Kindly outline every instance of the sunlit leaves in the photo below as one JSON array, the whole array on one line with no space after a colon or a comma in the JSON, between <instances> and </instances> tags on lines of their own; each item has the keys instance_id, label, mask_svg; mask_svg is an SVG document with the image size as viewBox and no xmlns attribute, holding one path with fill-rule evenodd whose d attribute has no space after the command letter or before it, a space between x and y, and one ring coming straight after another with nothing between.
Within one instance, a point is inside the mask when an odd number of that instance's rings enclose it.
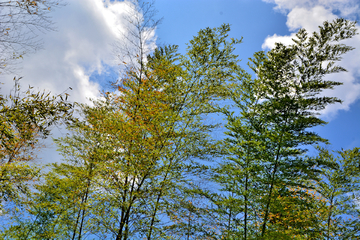
<instances>
[{"instance_id":1,"label":"sunlit leaves","mask_svg":"<svg viewBox=\"0 0 360 240\"><path fill-rule=\"evenodd\" d=\"M6 186L0 189L2 200L16 200L20 193L24 193L27 189L26 182L35 179L38 175L38 170L34 167L27 165L28 161L32 160L36 157L35 152L41 146L39 140L48 136L52 125L57 124L60 120L69 121L71 120L73 104L62 99L63 95L55 96L50 96L50 93L40 92L32 92L30 87L24 94L20 89L20 86L16 79L14 92L6 96L0 95L0 136L1 140L0 145L0 182Z\"/></svg>"},{"instance_id":2,"label":"sunlit leaves","mask_svg":"<svg viewBox=\"0 0 360 240\"><path fill-rule=\"evenodd\" d=\"M64 159L63 164L54 164L42 178L43 184L33 185L36 189L26 206L31 219L19 222L4 233L10 238L14 236L49 239L61 237L68 239L100 238L125 239L176 239L181 238L220 239L307 239L336 238L349 239L357 237L359 189L358 181L359 149L337 152L342 157L336 158L323 149L318 157L306 156L306 145L328 142L310 129L326 123L316 115L329 104L340 102L338 98L318 96L323 91L337 86L342 83L323 79L328 74L345 70L335 65L342 55L353 48L336 42L355 35L354 23L340 19L320 26L320 31L309 36L305 30L299 30L292 45L277 44L271 51L255 53L250 65L256 75L255 79L238 66L238 57L232 52L240 40L228 39L229 25L201 30L188 45L187 55L177 54L177 45L159 48L145 60L144 56L134 55L133 60L139 59L138 64L127 64L127 70L115 84L113 92L107 92L91 106L85 104L79 105L79 121L68 121L69 135L55 140ZM67 119L72 106L66 103L66 95L51 99L48 95L34 94L29 91L24 99L15 95L9 97L11 104L3 104L1 132L2 136L1 151L3 162L1 176L24 193L26 189L16 181L28 181L38 174L37 169L27 168L26 162L32 159L38 138L48 136L49 127L59 119ZM225 139L216 142L211 136L220 124L206 119L210 114L222 112L226 116ZM15 198L16 191L4 189L3 196ZM231 99L233 106L221 107L222 101Z\"/></svg>"},{"instance_id":3,"label":"sunlit leaves","mask_svg":"<svg viewBox=\"0 0 360 240\"><path fill-rule=\"evenodd\" d=\"M228 160L219 165L214 178L222 187L222 201L218 202L218 206L227 208L224 215L230 218L231 212L236 213L231 220L236 220L242 223L241 230L242 238L282 238L286 236L311 237L316 236L315 231L321 231L312 225L321 225L326 212L321 206L321 201L326 198L317 192L311 194L307 191L315 188L315 183L321 179L321 169L333 167L333 163L304 156L306 152L305 146L327 141L309 129L327 123L317 117L318 111L322 110L329 104L337 103L342 101L334 97L318 96L322 91L342 84L324 79L327 74L344 71L341 67L335 66L335 62L340 60L342 55L354 48L336 42L354 36L356 32L354 23L342 19L338 19L333 22L326 22L320 28L320 33L313 33L311 37L302 28L297 34L292 45L286 46L278 42L271 51L255 53L250 65L256 75L256 79L252 79L249 75L239 72L238 83L231 90L231 96L239 113L236 117L235 112L223 111L227 115L228 125L227 137L225 146L229 155ZM239 199L240 206L226 205L226 201L230 196ZM311 218L305 216L310 214L317 217Z\"/></svg>"}]
</instances>

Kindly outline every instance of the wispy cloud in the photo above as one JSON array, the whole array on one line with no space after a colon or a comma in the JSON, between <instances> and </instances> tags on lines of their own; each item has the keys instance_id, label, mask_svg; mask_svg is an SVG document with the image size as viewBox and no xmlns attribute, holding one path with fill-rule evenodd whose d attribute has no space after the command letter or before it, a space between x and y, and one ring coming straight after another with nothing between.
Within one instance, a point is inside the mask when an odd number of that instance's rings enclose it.
<instances>
[{"instance_id":1,"label":"wispy cloud","mask_svg":"<svg viewBox=\"0 0 360 240\"><path fill-rule=\"evenodd\" d=\"M358 0L263 0L264 2L276 4L275 9L280 11L285 14L288 14L288 12L293 10L302 8L305 9L310 9L321 6L328 10L336 12L340 17L349 18L355 18L359 16L359 8L360 8Z\"/></svg>"},{"instance_id":2,"label":"wispy cloud","mask_svg":"<svg viewBox=\"0 0 360 240\"><path fill-rule=\"evenodd\" d=\"M272 3L276 5L274 9L281 12L287 16L287 21L286 23L289 31L294 33L287 36L280 36L275 34L266 38L262 46L263 49L270 49L275 46L275 42L281 42L285 44L290 44L295 33L299 28L304 28L309 32L317 31L319 25L321 25L325 21L331 21L336 18L343 17L352 20L354 20L358 18L360 14L360 3L356 0L262 0L265 2ZM346 40L345 43L356 48L356 49L345 55L341 63L342 66L346 68L349 72L335 74L328 77L328 79L343 82L343 85L333 90L324 93L330 96L335 96L343 100L343 104L338 104L329 106L322 112L323 116L330 119L332 117L340 110L348 110L351 104L360 98L360 86L359 82L360 74L359 66L360 60L360 36L358 35L352 39ZM358 24L357 26L360 33L360 27Z\"/></svg>"}]
</instances>

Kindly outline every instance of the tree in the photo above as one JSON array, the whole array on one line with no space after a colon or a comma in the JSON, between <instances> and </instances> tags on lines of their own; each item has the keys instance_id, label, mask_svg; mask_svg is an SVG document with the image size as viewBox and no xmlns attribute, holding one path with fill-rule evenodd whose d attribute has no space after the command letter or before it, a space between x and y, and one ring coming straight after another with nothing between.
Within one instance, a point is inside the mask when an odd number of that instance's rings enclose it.
<instances>
[{"instance_id":1,"label":"tree","mask_svg":"<svg viewBox=\"0 0 360 240\"><path fill-rule=\"evenodd\" d=\"M325 213L322 219L323 223L322 227L323 234L326 239L354 239L359 237L359 212L358 205L360 189L359 178L359 172L358 168L360 159L360 153L359 148L338 151L336 152L337 156L336 157L329 151L323 148L319 148L319 154L318 158L328 161L337 167L330 169L324 169L321 181L319 181L316 189L326 201L322 205L322 209Z\"/></svg>"},{"instance_id":2,"label":"tree","mask_svg":"<svg viewBox=\"0 0 360 240\"><path fill-rule=\"evenodd\" d=\"M213 101L221 95L225 88L226 80L231 80L233 69L237 67L236 56L232 54L234 44L240 42L236 40L227 41L228 24L219 28L202 30L190 43L187 56L178 56L176 46L160 48L147 58L148 62L144 69L143 75L139 76L137 70L130 71L117 87L118 93L106 93L103 100L94 101L94 107L82 105L83 120L69 126L72 135L58 140L59 147L68 163L54 166L55 182L53 174L49 181L57 184L53 187L60 193L65 193L66 188L78 184L82 186L78 179L87 179L88 184L78 188L76 197L72 194L64 194L61 198L53 197L48 198L40 196L53 196L51 188L38 186L40 192L35 204L30 205L34 219L37 215L52 216L47 223L46 231L51 233L53 227L57 226L68 236L73 236L81 240L86 232L95 236L101 234L117 239L141 238L154 239L165 237L174 227L178 227L173 221L173 214L169 209L185 198L184 186L189 183L188 173L194 163L194 158L207 158L214 149L214 144L207 136L215 126L203 123L203 116L212 110ZM66 211L54 212L51 202L47 205L40 201L55 201L56 206L70 206ZM39 222L34 222L35 226L28 229L39 229ZM61 182L75 181L70 184L57 183Z\"/></svg>"},{"instance_id":3,"label":"tree","mask_svg":"<svg viewBox=\"0 0 360 240\"><path fill-rule=\"evenodd\" d=\"M136 72L140 80L142 78L147 60L147 56L155 50L156 46L156 42L155 31L158 25L161 23L162 19L156 19L156 15L157 11L154 7L154 1L132 0L123 2L127 5L127 11L124 15L124 23L126 24L125 31L121 31L121 38L114 45L114 50L119 60L119 65L121 66L120 73L125 75L130 71Z\"/></svg>"},{"instance_id":4,"label":"tree","mask_svg":"<svg viewBox=\"0 0 360 240\"><path fill-rule=\"evenodd\" d=\"M329 104L340 102L337 98L319 96L324 89L331 89L341 83L323 79L327 74L345 71L335 64L351 47L337 42L355 36L355 23L341 19L323 25L318 32L309 36L302 28L291 46L277 44L272 51L255 53L251 66L256 75L255 79L240 68L237 56L233 54L234 48L242 40L228 39L229 25L225 24L218 28L201 30L190 42L185 55L177 54L177 46L158 47L153 54L145 56L146 48L142 37L148 29L143 24L143 16L139 15L139 21L135 24L136 56L129 51L127 55L135 61L124 63L128 67L118 82L114 83L115 91L104 93L103 97L93 101L93 106L79 105L80 120L67 123L69 135L55 140L65 160L62 164L53 164L24 205L28 219L19 219L1 237L10 239L23 238L44 239L60 238L73 239L96 238L129 239L195 238L208 239L232 239L317 238L338 231L332 222L336 214L355 212L353 198L345 200L346 212L337 207L333 192L346 197L351 192L339 185L345 183L354 191L358 176L352 163L358 163L357 152L350 153L342 168L324 154L319 157L306 156L306 146L327 141L311 131L311 127L326 124L316 115ZM27 143L38 136L46 135L51 124L62 118L66 119L70 109L63 101L50 102L64 110L53 119L47 115L48 105L41 105L48 96L37 98L35 94L24 100L19 96L15 102L26 101L13 126L16 135L24 124L20 117L28 117L38 119L26 128L31 133ZM206 121L208 115L222 111L227 118L227 138L219 143L210 137L219 124ZM219 107L219 100L232 99L237 111ZM356 236L357 222L353 220L346 228L346 236ZM23 116L30 102L33 97L35 106ZM214 159L219 156L224 157L217 166ZM204 178L213 189L204 187ZM350 176L344 182L340 175ZM3 122L10 124L14 117ZM3 127L4 137L8 133Z\"/></svg>"},{"instance_id":5,"label":"tree","mask_svg":"<svg viewBox=\"0 0 360 240\"><path fill-rule=\"evenodd\" d=\"M242 201L240 209L244 210L237 216L244 221L242 232L242 237L267 239L273 237L271 216L279 211L279 207L283 206L284 196L296 197L295 192L291 190L295 187L301 192L298 204L304 199L311 197L307 192L314 187L314 182L320 178L319 169L326 167L328 163L304 156L306 152L305 146L326 141L315 133L310 131L312 127L327 123L317 117L318 112L330 104L342 102L335 97L319 96L323 90L332 88L342 83L323 79L328 74L346 71L341 67L334 64L341 59L341 55L353 49L353 48L337 42L352 37L356 34L355 23L342 19L338 19L331 23L326 22L319 28L319 32L315 32L309 37L305 29L300 29L293 40L293 44L288 46L277 43L275 48L266 53L260 52L255 54L250 66L258 78L253 80L247 75L240 77L239 86L233 89L231 97L240 112L238 116L231 112L225 111L228 121L227 128L229 137L226 141L230 157L217 170L221 176L216 178L217 182L223 187L225 196L238 195L237 199ZM248 223L257 228L251 236L247 235ZM249 189L249 184L256 188L257 194L256 198ZM251 217L248 216L248 208L255 206ZM237 191L233 184L239 184L241 190ZM217 205L224 205L227 197ZM283 218L276 221L284 222ZM235 183L233 176L237 176ZM308 234L305 230L302 234Z\"/></svg>"},{"instance_id":6,"label":"tree","mask_svg":"<svg viewBox=\"0 0 360 240\"><path fill-rule=\"evenodd\" d=\"M88 225L83 223L88 214L87 201L87 196L90 192L85 190L90 189L88 184L90 179L86 168L81 168L78 163L76 166L64 165L59 166L55 164L54 169L50 172L42 175L43 182L34 186L36 190L32 194L28 201L23 201L26 211L25 216L15 218L16 224L10 225L1 235L2 239L53 239L57 238L66 239L81 239L81 237L88 236Z\"/></svg>"},{"instance_id":7,"label":"tree","mask_svg":"<svg viewBox=\"0 0 360 240\"><path fill-rule=\"evenodd\" d=\"M341 67L334 64L341 59L341 55L354 48L336 42L345 39L350 38L356 34L355 23L340 18L331 23L324 22L324 25L319 27L319 33L315 33L310 38L304 29L299 30L293 46L287 47L278 43L274 49L267 53L267 58L261 53L255 56L253 69L265 86L261 94L265 100L260 106L261 116L265 121L266 126L265 133L272 142L268 146L270 159L265 162L271 163L266 172L266 184L269 188L265 201L265 206L260 236L264 237L266 233L266 227L272 202L276 196L272 196L274 187L278 184L283 184L287 186L296 185L301 186L316 177L316 171L310 172L309 168L318 167L316 162L306 161L298 158L306 151L299 145L307 145L327 141L316 134L307 130L312 127L325 124L325 122L315 116L316 112L323 109L329 104L341 101L335 97L317 97L325 89L330 89L342 83L324 80L323 77L328 74L346 71Z\"/></svg>"},{"instance_id":8,"label":"tree","mask_svg":"<svg viewBox=\"0 0 360 240\"><path fill-rule=\"evenodd\" d=\"M28 192L27 183L39 176L39 170L33 166L29 166L28 163L35 158L34 151L41 146L39 140L48 137L50 132L51 127L61 120L68 121L71 119L73 104L66 101L68 96L59 95L51 97L50 93L42 92L32 92L31 87L24 93L21 92L20 85L16 79L14 92L7 96L0 95L0 116L1 120L0 127L0 135L1 139L0 148L0 182L2 186L0 189L0 196L1 206L4 201L17 201L22 194Z\"/></svg>"},{"instance_id":9,"label":"tree","mask_svg":"<svg viewBox=\"0 0 360 240\"><path fill-rule=\"evenodd\" d=\"M0 3L0 34L0 73L14 73L14 66L19 58L21 58L27 52L33 52L41 47L41 42L38 36L39 33L53 30L53 23L49 15L52 10L60 5L61 1L55 0L2 0Z\"/></svg>"},{"instance_id":10,"label":"tree","mask_svg":"<svg viewBox=\"0 0 360 240\"><path fill-rule=\"evenodd\" d=\"M34 153L36 149L40 148L39 139L48 137L51 126L59 122L59 120L69 120L71 115L73 105L66 100L68 94L66 93L51 97L50 94L45 91L34 92L30 86L26 93L22 93L18 82L21 78L15 79L15 91L6 96L0 93L0 113L1 117L0 132L1 136L0 157L0 182L2 186L0 190L0 207L2 208L4 201L13 201L19 204L20 196L28 192L28 183L40 176L40 170L33 165L28 165L29 161L35 158ZM0 73L13 73L17 70L15 65L18 59L22 58L24 54L35 51L41 47L41 39L38 37L39 33L53 30L53 23L49 15L50 11L62 4L58 1L54 0L28 0L14 1L0 1Z\"/></svg>"}]
</instances>

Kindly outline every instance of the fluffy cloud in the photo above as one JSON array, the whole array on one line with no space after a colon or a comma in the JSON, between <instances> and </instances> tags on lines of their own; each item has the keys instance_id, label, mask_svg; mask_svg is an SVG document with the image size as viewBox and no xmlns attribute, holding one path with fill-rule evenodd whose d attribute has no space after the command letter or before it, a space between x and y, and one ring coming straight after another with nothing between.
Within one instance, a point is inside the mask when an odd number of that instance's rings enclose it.
<instances>
[{"instance_id":1,"label":"fluffy cloud","mask_svg":"<svg viewBox=\"0 0 360 240\"><path fill-rule=\"evenodd\" d=\"M295 33L300 28L304 28L309 32L317 31L319 25L321 25L325 21L331 21L336 18L341 17L353 20L359 17L360 3L356 0L262 0L265 2L276 4L275 9L287 15L287 26L292 33L288 36L280 36L275 34L266 38L262 46L263 49L270 49L275 46L275 42L281 42L285 44L291 44ZM345 55L341 63L342 66L346 68L349 72L336 74L328 77L330 79L343 82L343 85L325 93L325 94L338 97L343 100L343 104L338 104L327 107L323 112L323 116L330 118L335 115L340 110L348 110L351 104L360 98L360 86L359 82L360 72L358 65L360 61L360 36L358 35L351 39L348 40L344 43L358 48ZM359 24L357 26L360 32Z\"/></svg>"},{"instance_id":2,"label":"fluffy cloud","mask_svg":"<svg viewBox=\"0 0 360 240\"><path fill-rule=\"evenodd\" d=\"M128 29L128 22L124 21L124 17L130 12L134 13L135 8L131 7L130 1L90 0L70 0L66 6L60 8L56 8L52 14L52 19L55 23L56 31L49 32L40 36L43 40L43 49L33 54L25 54L23 61L19 64L22 70L18 76L22 76L21 83L24 89L30 85L35 87L34 89L42 91L44 90L49 91L53 94L59 94L65 91L70 94L70 101L85 102L90 103L89 98L95 98L99 96L102 86L100 81L90 81L96 76L107 75L106 71L117 71L118 61L115 55L113 46ZM49 147L39 156L46 161L56 161L60 158L55 151L55 147L51 143L51 139L45 143ZM1 87L1 93L7 95L13 86L12 80L15 75L0 75L0 82L5 83ZM64 131L60 129L54 135L59 136L59 131ZM153 32L151 37L155 37ZM73 89L71 92L69 86Z\"/></svg>"},{"instance_id":3,"label":"fluffy cloud","mask_svg":"<svg viewBox=\"0 0 360 240\"><path fill-rule=\"evenodd\" d=\"M64 7L56 9L52 16L53 20L56 24L56 31L49 32L42 36L44 49L34 54L25 55L24 59L21 63L21 73L18 75L23 76L21 83L24 87L30 85L39 90L46 90L58 95L70 87L74 90L69 91L72 100L82 102L88 102L88 98L93 98L99 95L99 91L101 87L98 83L90 81L90 76L95 73L100 74L106 69L117 66L113 50L113 44L120 38L120 32L124 32L126 28L126 23L123 19L130 5L125 2L119 2L107 0L72 0ZM0 81L6 83L2 89L3 94L8 92L7 90L12 87L11 79L15 76L12 75L2 75Z\"/></svg>"}]
</instances>

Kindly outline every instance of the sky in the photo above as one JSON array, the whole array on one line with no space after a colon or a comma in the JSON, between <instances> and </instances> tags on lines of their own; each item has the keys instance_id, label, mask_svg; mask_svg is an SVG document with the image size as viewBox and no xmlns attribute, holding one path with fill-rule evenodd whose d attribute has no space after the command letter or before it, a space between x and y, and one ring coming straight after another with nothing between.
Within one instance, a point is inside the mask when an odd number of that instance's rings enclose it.
<instances>
[{"instance_id":1,"label":"sky","mask_svg":"<svg viewBox=\"0 0 360 240\"><path fill-rule=\"evenodd\" d=\"M126 33L127 27L124 17L130 11L129 4L123 1L97 0L67 0L67 5L50 10L56 30L38 35L43 43L43 49L33 53L25 54L19 65L21 70L17 75L23 77L20 83L24 86L32 85L36 89L50 91L55 95L66 91L71 95L71 100L81 102L90 103L89 99L99 97L100 91L108 87L107 82L116 80L119 72L117 50L114 46L116 42L121 44L121 33ZM200 29L208 27L218 27L224 23L229 23L231 27L230 37L237 38L243 37L243 42L237 47L236 52L242 60L240 65L246 69L247 58L252 57L254 52L271 49L275 42L291 43L291 38L300 28L304 28L311 32L317 30L317 26L321 25L323 21L331 21L336 18L341 17L352 20L360 20L360 1L356 0L157 0L154 5L158 12L156 16L163 19L153 35L157 45L174 44L179 45L180 53L185 53L187 44ZM343 103L330 106L323 111L321 117L330 123L325 126L318 127L314 130L331 142L330 149L336 150L360 147L360 66L360 34L346 42L357 49L345 55L341 64L349 71L345 73L335 74L326 78L343 82L343 85L325 94L343 99ZM48 148L39 155L45 162L53 162L62 158L55 152L56 148L48 142ZM11 88L14 74L1 74L0 82L4 83L1 89L2 94L6 94ZM54 137L60 136L64 131L55 128ZM67 90L70 86L73 90Z\"/></svg>"}]
</instances>

